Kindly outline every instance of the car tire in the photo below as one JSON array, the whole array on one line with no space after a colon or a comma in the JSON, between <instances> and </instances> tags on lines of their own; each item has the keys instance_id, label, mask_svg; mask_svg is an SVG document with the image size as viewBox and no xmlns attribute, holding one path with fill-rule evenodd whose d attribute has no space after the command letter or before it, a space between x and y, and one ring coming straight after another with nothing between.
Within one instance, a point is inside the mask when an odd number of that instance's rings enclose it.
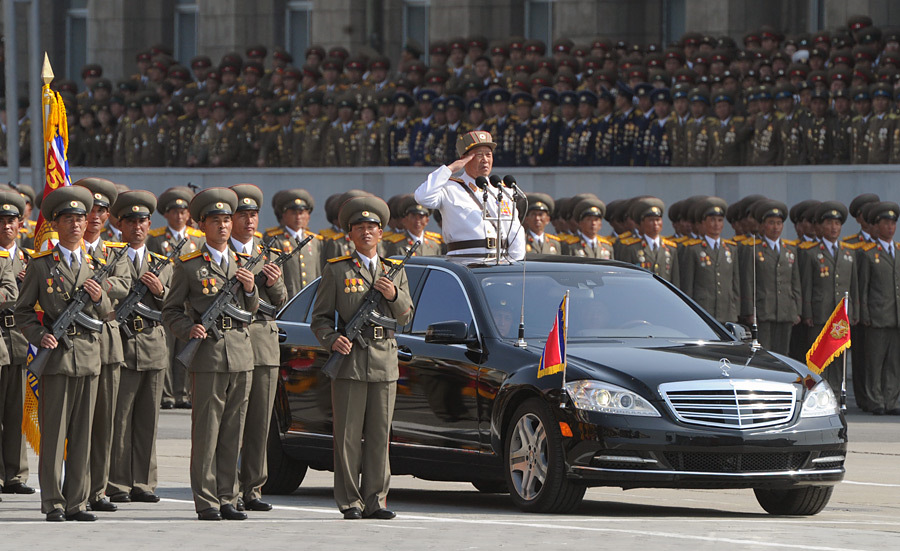
<instances>
[{"instance_id":1,"label":"car tire","mask_svg":"<svg viewBox=\"0 0 900 551\"><path fill-rule=\"evenodd\" d=\"M481 493L499 494L509 493L509 489L505 480L478 480L476 481L472 481L472 485Z\"/></svg>"},{"instance_id":2,"label":"car tire","mask_svg":"<svg viewBox=\"0 0 900 551\"><path fill-rule=\"evenodd\" d=\"M265 495L287 495L293 493L300 485L305 477L308 467L305 463L300 462L288 456L283 449L280 435L273 417L267 442L267 464L268 478L260 491Z\"/></svg>"},{"instance_id":3,"label":"car tire","mask_svg":"<svg viewBox=\"0 0 900 551\"><path fill-rule=\"evenodd\" d=\"M758 502L763 509L769 513L775 515L810 516L819 513L828 503L833 492L834 486L809 486L794 489L782 490L758 489L753 490Z\"/></svg>"},{"instance_id":4,"label":"car tire","mask_svg":"<svg viewBox=\"0 0 900 551\"><path fill-rule=\"evenodd\" d=\"M586 489L584 485L568 479L559 425L555 420L548 404L537 398L531 398L522 403L515 412L507 428L504 443L504 471L512 502L523 511L541 513L564 513L572 511L580 504Z\"/></svg>"}]
</instances>

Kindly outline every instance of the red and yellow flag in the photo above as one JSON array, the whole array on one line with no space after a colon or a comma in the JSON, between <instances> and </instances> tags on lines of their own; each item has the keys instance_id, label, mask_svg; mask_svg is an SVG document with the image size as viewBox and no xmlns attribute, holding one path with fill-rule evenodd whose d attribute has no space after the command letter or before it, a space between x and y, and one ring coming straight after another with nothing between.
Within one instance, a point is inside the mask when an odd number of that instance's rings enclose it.
<instances>
[{"instance_id":1,"label":"red and yellow flag","mask_svg":"<svg viewBox=\"0 0 900 551\"><path fill-rule=\"evenodd\" d=\"M568 296L568 291L563 298L558 310L554 323L547 340L543 351L538 369L537 378L565 371L566 363L566 354L568 310L568 306L567 302Z\"/></svg>"},{"instance_id":2,"label":"red and yellow flag","mask_svg":"<svg viewBox=\"0 0 900 551\"><path fill-rule=\"evenodd\" d=\"M850 325L846 302L846 298L842 298L814 343L807 353L806 360L808 368L817 374L821 374L824 370L834 359L851 346Z\"/></svg>"}]
</instances>

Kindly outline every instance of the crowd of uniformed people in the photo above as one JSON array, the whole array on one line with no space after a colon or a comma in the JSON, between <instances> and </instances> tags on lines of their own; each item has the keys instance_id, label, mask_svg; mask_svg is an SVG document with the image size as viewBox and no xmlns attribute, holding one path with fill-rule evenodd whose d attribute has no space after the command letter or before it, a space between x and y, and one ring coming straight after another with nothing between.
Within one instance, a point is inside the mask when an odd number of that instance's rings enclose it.
<instances>
[{"instance_id":1,"label":"crowd of uniformed people","mask_svg":"<svg viewBox=\"0 0 900 551\"><path fill-rule=\"evenodd\" d=\"M224 55L217 63L202 54L191 59L188 67L174 62L171 49L162 44L137 54L135 74L112 83L98 64L84 66L81 85L60 78L54 84L66 103L69 119L70 163L77 166L274 167L424 166L453 161L455 137L471 130L487 130L497 139L496 166L702 166L900 163L900 91L900 30L878 28L868 16L851 16L844 27L788 37L770 26L746 32L740 44L730 37L688 32L673 44L634 44L602 37L581 45L563 37L550 44L518 37L493 41L477 36L430 43L426 65L424 48L412 41L405 45L398 66L368 47L352 54L346 48L311 46L302 60L295 60L286 50L258 45ZM27 101L19 102L21 163L29 162ZM6 139L0 139L0 161L5 162Z\"/></svg>"}]
</instances>

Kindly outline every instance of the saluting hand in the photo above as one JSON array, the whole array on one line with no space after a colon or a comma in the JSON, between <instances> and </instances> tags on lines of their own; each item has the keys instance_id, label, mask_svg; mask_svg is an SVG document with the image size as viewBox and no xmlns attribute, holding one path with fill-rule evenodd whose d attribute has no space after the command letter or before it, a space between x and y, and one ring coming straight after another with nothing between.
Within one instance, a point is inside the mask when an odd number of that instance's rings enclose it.
<instances>
[{"instance_id":1,"label":"saluting hand","mask_svg":"<svg viewBox=\"0 0 900 551\"><path fill-rule=\"evenodd\" d=\"M470 153L448 165L451 172L455 173L464 168L466 164L474 158L474 153Z\"/></svg>"},{"instance_id":2,"label":"saluting hand","mask_svg":"<svg viewBox=\"0 0 900 551\"><path fill-rule=\"evenodd\" d=\"M388 301L392 301L397 295L397 291L392 281L385 276L381 276L374 284L373 287L381 293Z\"/></svg>"},{"instance_id":3,"label":"saluting hand","mask_svg":"<svg viewBox=\"0 0 900 551\"><path fill-rule=\"evenodd\" d=\"M273 286L281 275L281 269L277 265L269 263L264 265L261 271L265 274L267 279L266 283L266 287L269 287Z\"/></svg>"},{"instance_id":4,"label":"saluting hand","mask_svg":"<svg viewBox=\"0 0 900 551\"><path fill-rule=\"evenodd\" d=\"M255 285L254 277L252 272L242 267L237 269L236 276L237 280L242 283L244 291L249 294L253 292Z\"/></svg>"}]
</instances>

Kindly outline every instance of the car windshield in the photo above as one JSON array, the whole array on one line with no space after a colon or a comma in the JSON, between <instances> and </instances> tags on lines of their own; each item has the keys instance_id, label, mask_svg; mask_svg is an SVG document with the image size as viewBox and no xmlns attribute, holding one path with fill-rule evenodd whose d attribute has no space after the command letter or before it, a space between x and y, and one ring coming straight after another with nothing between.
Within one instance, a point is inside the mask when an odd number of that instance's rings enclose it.
<instances>
[{"instance_id":1,"label":"car windshield","mask_svg":"<svg viewBox=\"0 0 900 551\"><path fill-rule=\"evenodd\" d=\"M722 340L723 336L674 292L655 279L627 272L598 268L592 271L583 270L543 272L529 271L525 276L525 338L547 339L563 296L569 291L568 340L603 338L663 338L685 340ZM505 338L517 338L523 294L521 274L508 273L496 274L477 274L499 335Z\"/></svg>"}]
</instances>

